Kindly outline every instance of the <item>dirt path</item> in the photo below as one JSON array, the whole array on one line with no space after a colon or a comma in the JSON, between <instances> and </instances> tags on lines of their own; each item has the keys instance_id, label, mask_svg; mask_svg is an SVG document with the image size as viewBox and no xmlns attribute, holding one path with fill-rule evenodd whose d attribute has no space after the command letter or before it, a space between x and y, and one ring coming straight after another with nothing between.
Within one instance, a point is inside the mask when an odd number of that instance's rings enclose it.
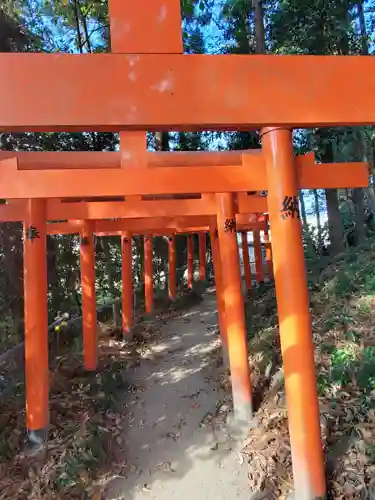
<instances>
[{"instance_id":1,"label":"dirt path","mask_svg":"<svg viewBox=\"0 0 375 500\"><path fill-rule=\"evenodd\" d=\"M133 368L129 376L131 383L143 390L125 395L124 409L129 419L123 438L125 444L124 453L129 464L129 475L112 480L105 493L105 499L141 500L146 499L171 500L228 500L236 498L247 499L251 497L247 479L247 466L241 464L239 441L230 437L225 422L230 407L225 402L226 393L219 388L218 380L223 367L219 366L216 304L214 295L205 294L203 302L163 327L156 340L149 346L138 367Z\"/></svg>"}]
</instances>

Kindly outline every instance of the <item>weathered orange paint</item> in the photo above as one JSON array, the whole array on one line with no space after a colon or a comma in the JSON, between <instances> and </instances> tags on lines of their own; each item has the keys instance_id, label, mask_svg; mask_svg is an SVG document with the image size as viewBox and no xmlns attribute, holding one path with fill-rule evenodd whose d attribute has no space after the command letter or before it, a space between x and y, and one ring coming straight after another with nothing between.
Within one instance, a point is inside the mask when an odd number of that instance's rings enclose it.
<instances>
[{"instance_id":1,"label":"weathered orange paint","mask_svg":"<svg viewBox=\"0 0 375 500\"><path fill-rule=\"evenodd\" d=\"M208 231L210 218L205 216L187 217L181 217L151 218L119 220L105 220L91 221L93 231L97 236L114 235L121 235L122 232L129 231L133 234L146 234L154 232L161 235L171 233L178 233L203 232ZM72 221L57 223L49 223L46 230L48 235L67 234L74 234L80 231L82 224L80 220L70 220ZM254 222L256 223L242 224L238 228L255 229L264 229L264 222Z\"/></svg>"},{"instance_id":2,"label":"weathered orange paint","mask_svg":"<svg viewBox=\"0 0 375 500\"><path fill-rule=\"evenodd\" d=\"M7 131L104 131L113 132L127 130L220 130L247 129L273 125L299 127L369 125L375 122L375 113L370 96L375 94L375 83L366 76L375 72L375 62L372 57L332 56L177 55L151 54L89 54L85 55L55 54L2 53L0 57L0 95L8 96L0 110L0 129ZM360 96L355 108L351 104L351 95ZM252 92L247 91L251 80ZM341 81L339 92L336 86Z\"/></svg>"},{"instance_id":3,"label":"weathered orange paint","mask_svg":"<svg viewBox=\"0 0 375 500\"><path fill-rule=\"evenodd\" d=\"M209 217L205 216L201 216L187 217L183 216L181 217L165 217L167 218L152 217L139 219L115 220L111 221L105 220L99 220L95 222L95 232L101 232L116 231L120 229L128 230L134 233L145 230L161 230L171 228L176 229L178 228L182 230L190 226L191 227L200 226L205 227L209 222Z\"/></svg>"},{"instance_id":4,"label":"weathered orange paint","mask_svg":"<svg viewBox=\"0 0 375 500\"><path fill-rule=\"evenodd\" d=\"M261 244L260 231L258 230L254 230L253 233L253 242L254 254L256 274L256 279L257 283L263 283L264 281L264 274L263 257L262 253Z\"/></svg>"},{"instance_id":5,"label":"weathered orange paint","mask_svg":"<svg viewBox=\"0 0 375 500\"><path fill-rule=\"evenodd\" d=\"M203 199L189 200L138 201L115 202L109 201L92 201L65 203L57 199L47 200L47 220L112 219L127 219L182 216L211 216L216 214L216 205L212 195L207 195ZM266 198L258 196L245 196L239 204L239 209L244 217L235 216L239 225L256 222L256 217L247 214L256 213L261 213L267 210L267 203ZM23 199L18 200L9 200L7 204L0 204L0 221L20 221L24 220L25 203Z\"/></svg>"},{"instance_id":6,"label":"weathered orange paint","mask_svg":"<svg viewBox=\"0 0 375 500\"><path fill-rule=\"evenodd\" d=\"M170 300L176 300L176 256L175 239L175 235L170 235L168 239L168 273L169 271L168 288L169 296Z\"/></svg>"},{"instance_id":7,"label":"weathered orange paint","mask_svg":"<svg viewBox=\"0 0 375 500\"><path fill-rule=\"evenodd\" d=\"M206 233L199 233L199 279L203 282L206 278Z\"/></svg>"},{"instance_id":8,"label":"weathered orange paint","mask_svg":"<svg viewBox=\"0 0 375 500\"><path fill-rule=\"evenodd\" d=\"M303 249L301 224L297 215L282 218L284 196L293 197L298 208L298 184L293 151L291 130L277 129L263 129L262 134L263 149L266 159L268 178L268 195L269 215L272 234L273 254L281 344L284 366L284 371L293 466L295 493L296 498L323 498L326 492L323 454L321 440L317 389L307 283Z\"/></svg>"},{"instance_id":9,"label":"weathered orange paint","mask_svg":"<svg viewBox=\"0 0 375 500\"><path fill-rule=\"evenodd\" d=\"M244 272L245 282L247 290L248 290L252 289L251 270L250 265L249 252L247 236L247 232L241 232L241 240L242 250L243 262Z\"/></svg>"},{"instance_id":10,"label":"weathered orange paint","mask_svg":"<svg viewBox=\"0 0 375 500\"><path fill-rule=\"evenodd\" d=\"M89 221L82 221L80 240L80 265L82 293L82 319L83 335L84 363L85 369L91 371L97 369L97 327L96 304L95 274L94 239L92 228L92 223Z\"/></svg>"},{"instance_id":11,"label":"weathered orange paint","mask_svg":"<svg viewBox=\"0 0 375 500\"><path fill-rule=\"evenodd\" d=\"M133 54L139 53L144 54L148 53L167 54L174 53L178 54L183 52L181 21L180 0L143 0L141 9L137 2L120 0L109 0L109 13L111 22L110 29L112 51Z\"/></svg>"},{"instance_id":12,"label":"weathered orange paint","mask_svg":"<svg viewBox=\"0 0 375 500\"><path fill-rule=\"evenodd\" d=\"M27 427L28 431L46 430L49 422L48 411L49 376L48 361L48 326L46 245L45 220L45 200L27 200L26 207L24 229L24 297L25 331L25 366L26 388L26 411ZM36 237L30 239L31 235Z\"/></svg>"},{"instance_id":13,"label":"weathered orange paint","mask_svg":"<svg viewBox=\"0 0 375 500\"><path fill-rule=\"evenodd\" d=\"M224 293L223 286L222 269L220 255L220 251L217 232L217 223L216 220L210 224L210 240L214 273L218 314L220 332L224 362L228 356L228 348L227 333L225 319L225 314Z\"/></svg>"},{"instance_id":14,"label":"weathered orange paint","mask_svg":"<svg viewBox=\"0 0 375 500\"><path fill-rule=\"evenodd\" d=\"M157 22L156 13L161 11L157 7L157 2L150 2L146 0L149 4L144 6L146 10L135 8L133 2L125 2L121 0L109 0L108 4L110 25L110 35L111 49L113 53L146 53L153 49L160 48L159 42L163 39L168 39L164 30L160 30L161 24ZM144 132L131 131L129 132L120 132L120 146L121 168L133 167L144 164L146 160L147 150L147 138ZM151 39L144 35L157 27L160 29L155 33L156 37ZM140 201L140 195L132 195L132 201ZM158 50L153 50L153 52L158 52Z\"/></svg>"},{"instance_id":15,"label":"weathered orange paint","mask_svg":"<svg viewBox=\"0 0 375 500\"><path fill-rule=\"evenodd\" d=\"M273 268L272 255L272 250L271 243L269 238L268 223L266 227L264 230L264 241L266 253L266 262L268 278L272 281L274 278Z\"/></svg>"},{"instance_id":16,"label":"weathered orange paint","mask_svg":"<svg viewBox=\"0 0 375 500\"><path fill-rule=\"evenodd\" d=\"M190 234L187 237L187 276L188 288L192 289L194 278L194 243L193 236L194 235Z\"/></svg>"},{"instance_id":17,"label":"weathered orange paint","mask_svg":"<svg viewBox=\"0 0 375 500\"><path fill-rule=\"evenodd\" d=\"M209 228L208 226L197 227L196 225L191 227L181 228L182 227L176 228L171 227L163 229L147 228L149 229L137 230L133 231L133 234L140 235L166 236L171 235L192 233L207 232ZM52 223L47 225L47 229L46 233L49 235L78 234L80 231L80 227L70 223ZM125 229L118 229L120 230L100 231L95 231L95 235L99 237L114 236L121 236ZM248 230L252 230L254 227L248 227L240 226L238 231Z\"/></svg>"},{"instance_id":18,"label":"weathered orange paint","mask_svg":"<svg viewBox=\"0 0 375 500\"><path fill-rule=\"evenodd\" d=\"M18 168L22 170L75 169L96 169L100 168L111 169L119 169L125 166L133 166L145 168L201 166L227 166L254 163L255 168L258 164L264 164L264 159L261 150L223 151L180 151L166 152L162 151L150 152L146 151L146 135L142 132L130 132L123 136L124 140L124 151L116 152L79 151L75 152L58 152L0 151L0 161L7 159L18 159ZM300 158L314 164L314 155L310 153ZM131 154L127 154L129 147L133 147Z\"/></svg>"},{"instance_id":19,"label":"weathered orange paint","mask_svg":"<svg viewBox=\"0 0 375 500\"><path fill-rule=\"evenodd\" d=\"M245 166L179 167L166 167L143 169L133 169L131 176L126 169L113 169L110 176L107 169L93 169L89 175L87 170L18 170L14 159L0 161L2 180L0 187L0 197L5 199L34 198L44 197L55 198L78 197L165 194L184 194L188 192L215 193L225 189L229 192L259 191L267 189L266 173L264 167L258 170ZM333 164L329 167L312 164L310 161L299 170L299 187L308 189L319 187L331 188L362 187L368 185L368 167L366 163Z\"/></svg>"},{"instance_id":20,"label":"weathered orange paint","mask_svg":"<svg viewBox=\"0 0 375 500\"><path fill-rule=\"evenodd\" d=\"M152 235L144 235L144 272L145 294L145 313L151 313L153 309L154 288L153 287L153 240Z\"/></svg>"},{"instance_id":21,"label":"weathered orange paint","mask_svg":"<svg viewBox=\"0 0 375 500\"><path fill-rule=\"evenodd\" d=\"M130 332L133 322L133 290L132 267L132 235L128 232L123 232L121 235L122 263L122 331L125 336Z\"/></svg>"},{"instance_id":22,"label":"weathered orange paint","mask_svg":"<svg viewBox=\"0 0 375 500\"><path fill-rule=\"evenodd\" d=\"M223 280L223 292L225 307L225 319L227 334L233 398L235 416L241 420L248 421L252 416L252 394L248 356L245 320L240 271L240 266L237 241L237 236L234 217L235 212L233 196L229 193L217 194L218 208L217 220L219 240L220 256ZM234 224L228 227L228 220Z\"/></svg>"}]
</instances>

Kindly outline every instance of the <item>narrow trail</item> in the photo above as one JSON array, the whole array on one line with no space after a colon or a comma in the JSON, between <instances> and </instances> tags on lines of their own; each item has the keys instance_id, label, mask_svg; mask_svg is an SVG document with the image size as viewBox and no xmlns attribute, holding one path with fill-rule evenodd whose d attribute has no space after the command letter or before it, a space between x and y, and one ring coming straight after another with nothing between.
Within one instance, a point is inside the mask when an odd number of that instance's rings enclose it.
<instances>
[{"instance_id":1,"label":"narrow trail","mask_svg":"<svg viewBox=\"0 0 375 500\"><path fill-rule=\"evenodd\" d=\"M241 463L239 440L230 437L226 423L229 406L224 399L229 397L219 386L219 377L223 370L219 355L220 343L217 333L217 317L215 296L207 292L202 303L186 312L163 327L142 357L140 364L129 371L129 382L140 390L126 394L122 405L128 419L123 436L123 453L129 465L127 477L117 477L108 484L105 493L105 499L140 500L147 499L170 500L228 500L236 498L247 499L251 497L247 477L247 466Z\"/></svg>"}]
</instances>

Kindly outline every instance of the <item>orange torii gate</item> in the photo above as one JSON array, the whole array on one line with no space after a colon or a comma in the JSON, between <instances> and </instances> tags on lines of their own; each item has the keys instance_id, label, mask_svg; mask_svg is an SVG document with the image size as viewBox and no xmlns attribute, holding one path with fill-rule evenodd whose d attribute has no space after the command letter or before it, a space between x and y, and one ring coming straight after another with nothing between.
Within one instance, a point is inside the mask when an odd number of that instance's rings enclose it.
<instances>
[{"instance_id":1,"label":"orange torii gate","mask_svg":"<svg viewBox=\"0 0 375 500\"><path fill-rule=\"evenodd\" d=\"M205 245L201 243L203 235L209 231L212 224L212 217L201 216L196 218L187 217L164 219L141 219L121 221L110 221L106 220L92 221L90 231L97 236L110 236L118 235L123 238L122 243L129 243L131 235L143 234L145 239L145 308L147 313L152 312L153 296L152 265L152 236L168 236L169 256L169 297L174 300L176 293L176 267L174 243L174 234L188 234L187 259L188 285L191 289L193 282L193 244L192 233L199 233L199 274L202 281L205 276ZM83 221L72 221L67 223L55 223L47 224L46 234L66 234L81 233L87 223ZM129 330L131 324L132 297L131 292L131 273L123 276L123 318ZM266 219L258 221L256 217L242 216L236 216L237 230L242 231L251 231L256 232L267 231L267 223ZM90 300L95 303L94 290L94 279L88 288L86 279L87 298L86 302ZM92 338L91 344L96 353L95 330L83 331L84 336ZM225 325L224 318L220 318L222 336L225 338ZM217 270L220 261L214 263ZM89 259L93 262L94 258L91 254ZM257 268L262 267L262 263L258 263ZM216 240L210 245L217 245ZM92 304L90 310L95 310ZM126 263L122 265L127 268Z\"/></svg>"},{"instance_id":2,"label":"orange torii gate","mask_svg":"<svg viewBox=\"0 0 375 500\"><path fill-rule=\"evenodd\" d=\"M368 75L375 66L372 57L288 56L233 56L183 55L168 42L181 37L179 1L149 0L146 7L141 9L133 1L111 0L110 7L112 42L117 54L72 55L50 54L0 54L0 67L4 69L0 83L0 91L7 96L0 110L0 129L11 131L121 131L121 168L112 170L110 176L106 168L69 169L60 167L54 170L21 170L22 160L8 158L1 162L2 178L0 197L7 199L27 199L25 227L37 227L40 238L25 239L25 305L27 380L38 379L40 385L28 387L27 401L36 401L35 412L28 415L28 429L43 434L47 427L48 417L45 402L48 397L46 326L46 298L45 243L46 199L99 196L175 195L188 193L215 193L223 292L235 412L238 418L249 422L252 414L249 373L235 224L236 209L233 193L266 190L273 245L274 267L289 419L296 497L310 500L325 497L324 465L320 436L319 415L305 268L297 197L299 188L360 187L367 185L367 166L359 163L345 166L313 166L309 173L296 167L300 159L293 157L292 128L297 127L374 124L375 118L371 100L375 87ZM204 165L175 168L168 166L150 168L145 158L143 130L248 130L260 127L263 147L258 169L245 163L238 165ZM32 295L36 278L39 282L36 296Z\"/></svg>"},{"instance_id":3,"label":"orange torii gate","mask_svg":"<svg viewBox=\"0 0 375 500\"><path fill-rule=\"evenodd\" d=\"M209 195L204 195L200 198L173 200L155 200L128 202L121 201L74 201L69 203L51 199L46 202L47 220L75 219L69 223L47 224L46 234L70 234L76 232L85 233L84 241L90 236L86 233L119 234L122 238L122 282L123 286L122 315L123 332L127 333L131 326L132 310L131 279L132 275L131 234L146 233L145 244L146 312L151 312L153 300L152 265L152 245L150 245L150 234L157 235L156 230L160 231L160 235L169 234L169 254L175 256L173 232L188 232L209 231L209 218L216 213L215 198ZM240 213L235 217L239 230L249 229L249 223L253 231L266 230L266 224L256 225L256 217L244 213L261 213L267 210L266 198L262 196L250 196L240 192L237 196L237 209ZM9 200L7 204L0 205L0 221L24 221L27 205L24 200ZM83 317L86 310L92 315L95 291L93 287L94 277L92 273L83 280L84 299L83 304ZM205 236L199 234L199 244L200 280L205 278ZM81 264L85 270L88 262L94 262L92 249L81 247ZM84 338L95 336L95 326L91 320L83 323ZM100 229L92 224L97 217L112 217L119 214L123 220L103 221ZM189 287L192 283L192 248L189 240L188 249L188 275ZM171 298L175 297L175 282L174 263L169 266L172 271L170 293ZM192 226L193 221L206 227L185 227L188 223ZM133 217L136 212L141 219L129 219L125 217ZM181 214L176 217L166 217L166 214ZM91 299L91 306L87 306Z\"/></svg>"},{"instance_id":4,"label":"orange torii gate","mask_svg":"<svg viewBox=\"0 0 375 500\"><path fill-rule=\"evenodd\" d=\"M86 369L93 370L97 365L96 318L95 265L93 234L100 236L118 235L121 237L122 253L122 324L125 335L130 329L133 321L131 236L135 234L143 234L145 243L145 305L146 313L150 313L153 307L152 250L152 236L161 235L168 235L169 257L169 297L174 300L176 293L176 266L173 234L184 233L199 233L199 264L200 280L205 278L205 238L203 245L201 236L209 231L214 211L210 197L205 195L200 206L201 211L205 210L212 215L205 215L170 217L152 217L136 219L98 220L77 220L76 218L82 215L82 209L87 210L89 205L103 202L88 202L62 203L58 200L54 203L50 201L47 208L47 218L65 219L67 213L76 219L69 222L47 223L45 233L49 235L80 233L80 254L82 289L82 306L84 350L84 364ZM0 205L0 221L21 221L25 219L26 205L25 200L11 200L6 204ZM237 214L236 218L237 230L267 231L266 218L258 219L257 215ZM267 209L266 198L259 196L238 196L238 204L245 210L255 210L263 212ZM166 210L165 203L173 204L168 208L181 212L190 210L188 205L178 209L170 200L161 202L152 200L136 202L139 206L150 203L154 212L159 206L163 207L163 215ZM191 289L193 282L193 240L189 234L187 253L188 275L188 285ZM220 320L222 336L225 340L225 327L223 308L220 308ZM124 202L111 202L115 205L120 204L124 206ZM127 208L126 215L132 212Z\"/></svg>"}]
</instances>

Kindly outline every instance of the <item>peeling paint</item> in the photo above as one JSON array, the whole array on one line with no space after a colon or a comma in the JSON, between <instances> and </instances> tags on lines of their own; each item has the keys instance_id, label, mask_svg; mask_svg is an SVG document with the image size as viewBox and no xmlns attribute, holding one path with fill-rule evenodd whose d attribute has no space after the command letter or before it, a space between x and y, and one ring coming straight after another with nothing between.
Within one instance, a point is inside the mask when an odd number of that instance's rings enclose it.
<instances>
[{"instance_id":1,"label":"peeling paint","mask_svg":"<svg viewBox=\"0 0 375 500\"><path fill-rule=\"evenodd\" d=\"M133 82L137 81L136 80L136 73L133 71L132 70L129 74L129 80Z\"/></svg>"},{"instance_id":2,"label":"peeling paint","mask_svg":"<svg viewBox=\"0 0 375 500\"><path fill-rule=\"evenodd\" d=\"M131 32L132 27L130 22L126 22L113 20L111 22L113 26L111 31L112 31L118 34L118 38L122 38L124 34L129 34L127 33Z\"/></svg>"},{"instance_id":3,"label":"peeling paint","mask_svg":"<svg viewBox=\"0 0 375 500\"><path fill-rule=\"evenodd\" d=\"M163 4L161 7L159 14L157 18L157 22L160 24L161 24L166 20L167 16L167 8L166 4Z\"/></svg>"},{"instance_id":4,"label":"peeling paint","mask_svg":"<svg viewBox=\"0 0 375 500\"><path fill-rule=\"evenodd\" d=\"M170 77L160 81L156 84L151 87L152 90L156 90L161 93L170 91L173 89L173 85Z\"/></svg>"},{"instance_id":5,"label":"peeling paint","mask_svg":"<svg viewBox=\"0 0 375 500\"><path fill-rule=\"evenodd\" d=\"M122 150L121 148L121 156L122 160L124 160L128 161L132 160L133 156L131 150Z\"/></svg>"},{"instance_id":6,"label":"peeling paint","mask_svg":"<svg viewBox=\"0 0 375 500\"><path fill-rule=\"evenodd\" d=\"M127 58L129 62L130 67L134 67L139 60L140 60L140 56L138 55L129 55Z\"/></svg>"}]
</instances>

